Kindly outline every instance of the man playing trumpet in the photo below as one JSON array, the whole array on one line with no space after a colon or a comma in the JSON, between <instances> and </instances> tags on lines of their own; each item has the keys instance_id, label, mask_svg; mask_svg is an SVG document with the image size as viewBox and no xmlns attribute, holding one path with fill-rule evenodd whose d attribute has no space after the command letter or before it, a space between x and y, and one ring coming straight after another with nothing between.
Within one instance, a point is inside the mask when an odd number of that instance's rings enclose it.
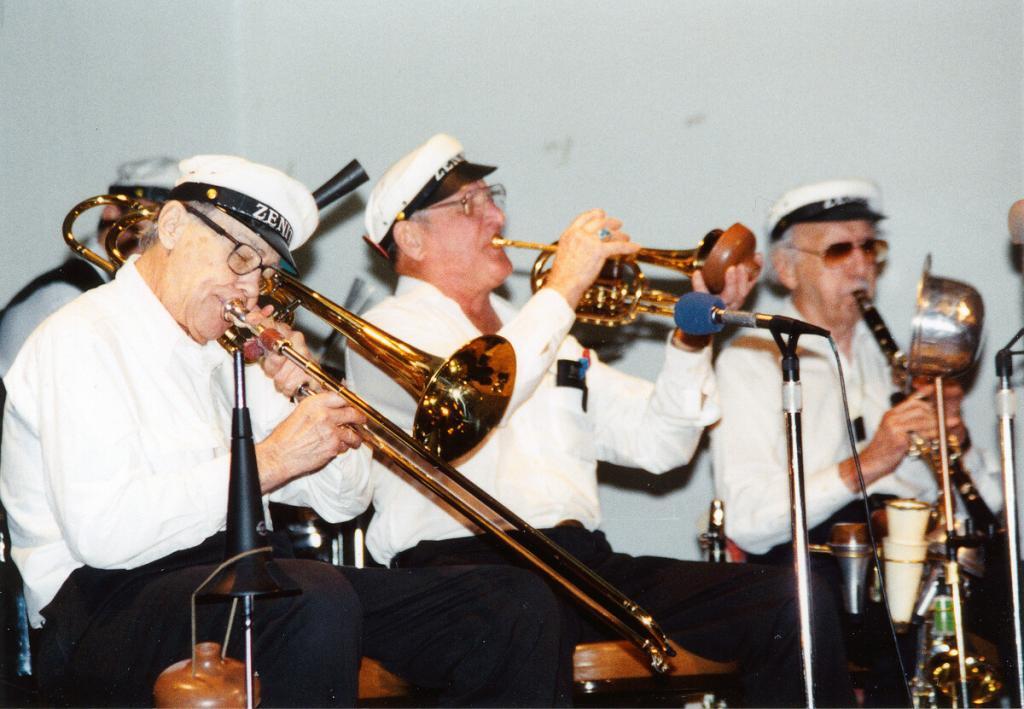
<instances>
[{"instance_id":1,"label":"man playing trumpet","mask_svg":"<svg viewBox=\"0 0 1024 709\"><path fill-rule=\"evenodd\" d=\"M224 557L233 383L231 359L215 341L226 332L225 303L241 301L251 323L261 323L269 313L255 308L262 270L271 267L295 268L291 252L310 238L318 223L317 205L307 188L277 170L229 156L201 156L182 162L182 175L137 256L131 257L113 281L75 300L45 322L27 341L7 376L0 493L9 514L13 557L24 577L30 620L39 632L37 674L48 703L83 705L149 705L157 673L190 653L189 596ZM552 703L560 618L552 594L536 577L517 569L356 570L291 559L287 538L269 534L279 565L303 594L256 601L255 661L265 706L353 705L360 654L370 654L415 683L439 689L443 703L474 705L542 705ZM247 378L262 493L271 500L312 507L328 521L341 521L362 512L370 498L369 455L353 428L365 419L336 393L324 392L290 403L305 375L279 355L267 354ZM219 639L227 628L228 603L199 606L198 639ZM300 352L307 353L301 335L278 325ZM238 624L234 624L233 655L242 651Z\"/></svg>"},{"instance_id":2,"label":"man playing trumpet","mask_svg":"<svg viewBox=\"0 0 1024 709\"><path fill-rule=\"evenodd\" d=\"M431 354L446 357L470 338L498 332L515 346L518 369L514 392L503 422L479 448L455 462L462 472L650 612L670 637L686 648L716 660L739 659L745 671L746 699L754 705L803 704L792 580L788 575L765 569L616 554L598 529L601 520L596 473L598 459L663 472L689 462L705 427L716 420L718 413L708 342L674 333L666 344L664 365L655 383L615 371L568 334L576 306L607 258L631 254L638 248L621 229L621 222L596 209L580 214L560 236L554 265L546 284L520 310L494 294L513 271L508 256L491 242L504 229L503 188L483 181L495 168L467 162L458 140L438 134L393 165L374 187L365 212L368 238L400 274L396 294L368 312L367 319ZM484 563L507 565L517 562L457 513L440 507L427 493L379 465L374 469L374 514L366 541L376 559L397 568ZM347 370L354 388L389 417L410 430L416 402L400 388L382 380L373 363L352 352ZM821 704L849 704L841 651L824 632L820 640ZM566 701L571 691L572 649L577 642L607 637L567 602L560 686ZM728 270L723 298L733 307L741 304L753 285L753 275L743 266ZM700 274L694 275L694 288L704 288Z\"/></svg>"}]
</instances>

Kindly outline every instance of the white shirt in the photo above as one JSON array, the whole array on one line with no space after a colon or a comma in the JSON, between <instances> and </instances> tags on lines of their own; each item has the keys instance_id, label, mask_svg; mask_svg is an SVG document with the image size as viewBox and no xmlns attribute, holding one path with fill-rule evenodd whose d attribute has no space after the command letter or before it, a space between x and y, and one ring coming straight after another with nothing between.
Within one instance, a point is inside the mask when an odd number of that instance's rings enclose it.
<instances>
[{"instance_id":1,"label":"white shirt","mask_svg":"<svg viewBox=\"0 0 1024 709\"><path fill-rule=\"evenodd\" d=\"M19 350L33 330L47 317L80 295L83 291L74 285L63 280L55 280L39 288L21 302L8 308L0 323L0 379L4 378ZM90 264L91 267L107 279L107 275Z\"/></svg>"},{"instance_id":2,"label":"white shirt","mask_svg":"<svg viewBox=\"0 0 1024 709\"><path fill-rule=\"evenodd\" d=\"M583 358L585 349L567 333L576 316L558 292L543 288L517 313L509 303L492 294L491 302L504 325L499 333L513 344L517 357L517 375L512 399L503 421L475 452L460 462L459 470L535 527L548 527L571 518L594 530L601 521L596 473L598 459L660 473L690 461L704 427L718 418L718 411L709 351L689 353L667 345L664 365L656 383L617 372L592 354L586 381L589 389L587 410L583 411L581 389L556 386L557 360ZM394 555L424 540L453 538L478 533L474 525L440 505L418 486L374 462L374 515L366 538L375 559L388 564ZM395 295L367 312L366 318L394 336L432 354L446 358L480 333L455 302L430 284L402 276ZM347 371L350 385L388 418L410 431L416 401L350 348Z\"/></svg>"},{"instance_id":3,"label":"white shirt","mask_svg":"<svg viewBox=\"0 0 1024 709\"><path fill-rule=\"evenodd\" d=\"M231 411L234 399L232 359L215 341L201 347L184 333L135 269L133 260L121 268L113 282L87 292L45 321L28 339L7 376L0 492L8 513L14 558L24 579L30 621L37 627L43 622L39 612L50 601L73 570L83 565L104 569L133 568L197 544L225 527L229 470ZM311 506L329 521L342 521L366 508L370 497L368 451L362 450L341 456L319 472L293 481L271 494L272 500ZM293 407L257 367L247 370L247 398L256 441L262 440Z\"/></svg>"},{"instance_id":4,"label":"white shirt","mask_svg":"<svg viewBox=\"0 0 1024 709\"><path fill-rule=\"evenodd\" d=\"M778 348L767 331L753 331L734 340L719 355L716 368L723 417L711 433L716 495L725 502L727 534L744 550L758 555L790 539L790 511L787 444L782 405L780 359ZM857 497L839 477L839 462L851 457L837 368L827 339L805 335L800 338L798 349L802 395L802 437L808 529L813 528ZM867 326L861 321L854 332L851 361L841 354L852 420L863 416L866 433L861 449L871 440L885 412L891 408L890 395L894 389L890 367ZM868 493L889 494L933 503L939 493L935 475L924 462L907 456L894 472L868 485ZM963 460L979 492L992 509L998 509L1001 498L998 469L973 446ZM790 301L783 314L797 318L801 317Z\"/></svg>"}]
</instances>

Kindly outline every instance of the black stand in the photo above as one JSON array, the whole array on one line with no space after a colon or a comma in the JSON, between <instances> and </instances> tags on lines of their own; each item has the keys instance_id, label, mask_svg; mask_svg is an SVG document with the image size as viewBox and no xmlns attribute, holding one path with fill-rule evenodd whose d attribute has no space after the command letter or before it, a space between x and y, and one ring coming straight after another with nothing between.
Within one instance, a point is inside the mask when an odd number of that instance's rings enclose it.
<instances>
[{"instance_id":1,"label":"black stand","mask_svg":"<svg viewBox=\"0 0 1024 709\"><path fill-rule=\"evenodd\" d=\"M231 463L226 530L226 557L228 561L223 571L209 580L210 588L196 593L203 596L243 599L243 612L246 676L246 700L248 709L254 707L252 642L253 626L253 599L257 596L282 595L301 591L272 561L270 547L264 542L267 531L262 503L251 421L246 403L244 361L242 350L238 348L233 354L236 397L232 426Z\"/></svg>"},{"instance_id":2,"label":"black stand","mask_svg":"<svg viewBox=\"0 0 1024 709\"><path fill-rule=\"evenodd\" d=\"M779 330L772 328L771 332L782 356L782 398L787 438L791 510L791 527L795 575L797 582L797 594L800 630L801 655L807 707L811 709L815 707L813 688L813 653L811 629L811 609L810 578L802 442L801 429L802 396L799 375L799 362L796 350L799 333L790 333L786 341Z\"/></svg>"},{"instance_id":3,"label":"black stand","mask_svg":"<svg viewBox=\"0 0 1024 709\"><path fill-rule=\"evenodd\" d=\"M1014 451L1014 420L1016 408L1016 398L1011 384L1012 372L1012 355L1024 352L1012 352L1011 348L1024 334L1023 329L996 355L995 364L999 383L996 404L999 421L999 435L1003 484L1008 570L1010 586L1011 614L1013 630L1016 691L1016 706L1024 706L1024 654L1022 650L1021 607L1018 532L1019 526L1016 487Z\"/></svg>"}]
</instances>

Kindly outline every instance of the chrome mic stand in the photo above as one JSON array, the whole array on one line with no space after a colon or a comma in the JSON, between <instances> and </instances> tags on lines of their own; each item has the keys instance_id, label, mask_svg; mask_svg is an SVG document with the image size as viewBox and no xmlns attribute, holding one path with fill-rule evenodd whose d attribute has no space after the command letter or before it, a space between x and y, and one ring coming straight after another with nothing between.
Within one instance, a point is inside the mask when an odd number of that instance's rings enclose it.
<instances>
[{"instance_id":1,"label":"chrome mic stand","mask_svg":"<svg viewBox=\"0 0 1024 709\"><path fill-rule=\"evenodd\" d=\"M1024 706L1024 652L1022 648L1020 577L1019 576L1018 513L1016 489L1014 451L1014 421L1016 406L1016 397L1011 385L1012 369L1012 355L1024 352L1012 352L1011 348L1024 334L1021 329L1006 346L996 354L996 373L999 378L999 387L996 399L996 404L999 421L999 436L1003 485L1008 570L1009 574L1014 645L1014 658L1017 699L1016 706Z\"/></svg>"},{"instance_id":2,"label":"chrome mic stand","mask_svg":"<svg viewBox=\"0 0 1024 709\"><path fill-rule=\"evenodd\" d=\"M790 333L788 341L784 340L780 331L772 327L771 333L782 354L782 398L787 438L791 510L791 526L794 570L797 582L797 595L803 677L808 708L813 709L815 705L813 690L813 650L811 630L811 614L809 555L801 428L802 392L799 377L799 361L796 350L799 333Z\"/></svg>"}]
</instances>

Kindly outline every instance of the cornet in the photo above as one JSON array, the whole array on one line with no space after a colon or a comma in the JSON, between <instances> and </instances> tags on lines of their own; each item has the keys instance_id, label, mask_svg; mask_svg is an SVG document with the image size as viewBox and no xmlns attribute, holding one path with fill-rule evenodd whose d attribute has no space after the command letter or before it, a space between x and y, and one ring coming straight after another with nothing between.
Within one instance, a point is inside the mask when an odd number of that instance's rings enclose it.
<instances>
[{"instance_id":1,"label":"cornet","mask_svg":"<svg viewBox=\"0 0 1024 709\"><path fill-rule=\"evenodd\" d=\"M700 270L710 291L719 294L725 287L725 273L730 266L747 263L753 270L756 239L753 233L742 224L736 223L724 231L716 229L708 233L694 249L684 250L642 248L634 255L609 260L596 281L584 294L577 308L577 318L583 322L607 326L623 325L635 321L641 313L673 316L677 295L649 287L637 263L647 263L675 270L687 276ZM550 271L552 259L557 249L557 243L549 244L510 240L495 235L491 243L498 248L508 246L542 251L531 269L531 286L534 293L542 287Z\"/></svg>"}]
</instances>

